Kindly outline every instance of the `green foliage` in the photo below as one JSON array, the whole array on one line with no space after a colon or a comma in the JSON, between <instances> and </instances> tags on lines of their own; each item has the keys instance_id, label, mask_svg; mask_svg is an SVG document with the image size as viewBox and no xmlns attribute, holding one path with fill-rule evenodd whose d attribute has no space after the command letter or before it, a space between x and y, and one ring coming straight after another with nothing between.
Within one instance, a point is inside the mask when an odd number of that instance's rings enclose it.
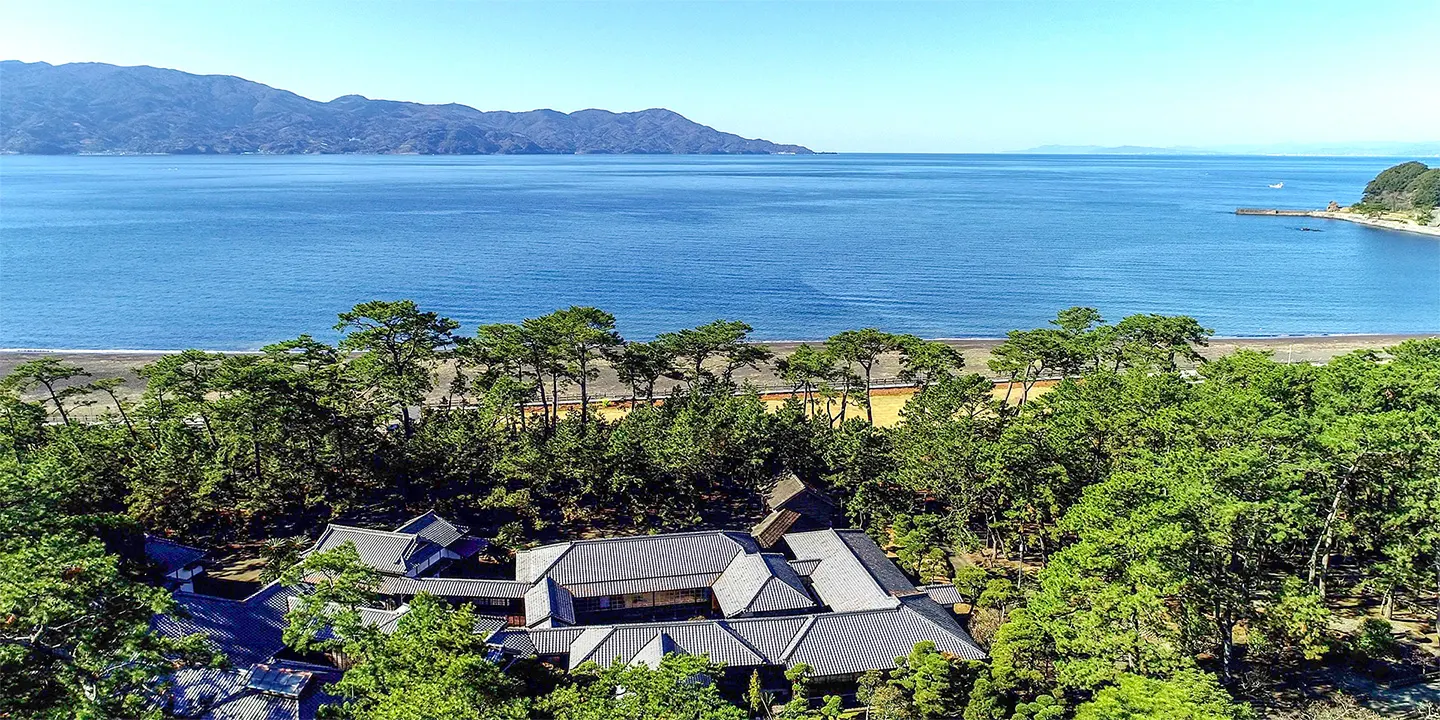
<instances>
[{"instance_id":1,"label":"green foliage","mask_svg":"<svg viewBox=\"0 0 1440 720\"><path fill-rule=\"evenodd\" d=\"M982 670L976 678L971 689L970 694L963 713L962 720L1004 720L1007 716L1003 702L1000 696L996 691L989 672Z\"/></svg>"},{"instance_id":2,"label":"green foliage","mask_svg":"<svg viewBox=\"0 0 1440 720\"><path fill-rule=\"evenodd\" d=\"M1352 640L1353 650L1362 657L1373 659L1383 659L1393 657L1398 649L1398 643L1395 638L1392 624L1387 620L1379 618L1365 618L1360 624Z\"/></svg>"},{"instance_id":3,"label":"green foliage","mask_svg":"<svg viewBox=\"0 0 1440 720\"><path fill-rule=\"evenodd\" d=\"M923 583L948 581L951 574L949 550L952 544L949 530L946 526L946 519L936 514L923 514L914 516L902 515L895 519L891 533L900 565L914 573Z\"/></svg>"},{"instance_id":4,"label":"green foliage","mask_svg":"<svg viewBox=\"0 0 1440 720\"><path fill-rule=\"evenodd\" d=\"M46 401L52 405L65 424L69 424L70 399L88 395L93 389L89 386L75 383L75 379L91 376L80 367L65 363L57 357L41 357L17 365L0 383L0 391L16 393L23 393L34 388L44 388Z\"/></svg>"},{"instance_id":5,"label":"green foliage","mask_svg":"<svg viewBox=\"0 0 1440 720\"><path fill-rule=\"evenodd\" d=\"M460 326L457 322L430 312L421 312L411 300L373 301L358 304L350 311L341 314L334 329L346 333L339 346L342 351L358 353L352 362L358 374L381 393L400 413L407 436L413 433L413 419L406 408L421 403L435 381L432 363L441 349L452 343L451 333Z\"/></svg>"},{"instance_id":6,"label":"green foliage","mask_svg":"<svg viewBox=\"0 0 1440 720\"><path fill-rule=\"evenodd\" d=\"M1293 577L1286 580L1279 594L1262 615L1250 624L1250 649L1260 657L1281 661L1297 658L1316 661L1330 649L1328 627L1331 615L1322 598L1314 588Z\"/></svg>"},{"instance_id":7,"label":"green foliage","mask_svg":"<svg viewBox=\"0 0 1440 720\"><path fill-rule=\"evenodd\" d=\"M746 694L746 699L751 716L756 717L768 712L769 702L767 695L763 689L758 670L753 670L750 676Z\"/></svg>"},{"instance_id":8,"label":"green foliage","mask_svg":"<svg viewBox=\"0 0 1440 720\"><path fill-rule=\"evenodd\" d=\"M286 616L287 626L283 635L286 645L300 652L331 651L344 648L349 644L362 641L372 632L363 622L359 608L374 606L381 577L378 572L362 561L353 543L348 541L332 550L312 553L280 575L282 584L301 591Z\"/></svg>"},{"instance_id":9,"label":"green foliage","mask_svg":"<svg viewBox=\"0 0 1440 720\"><path fill-rule=\"evenodd\" d=\"M750 524L762 513L762 492L784 470L825 485L870 534L892 538L902 565L928 581L950 575L949 552L983 551L1000 567L1026 566L1003 580L967 563L954 573L957 586L980 606L969 622L982 643L993 635L991 676L972 691L968 672L923 653L889 676L867 676L872 718L975 713L1047 720L1089 701L1095 713L1151 688L1160 696L1191 697L1195 656L1213 655L1218 676L1232 676L1242 656L1280 671L1324 651L1325 606L1336 577L1352 578L1389 608L1429 599L1440 578L1440 340L1412 340L1381 352L1353 352L1322 367L1283 364L1258 351L1199 361L1210 332L1191 317L1133 316L1110 325L1091 308L1064 309L1045 327L1013 333L993 357L997 371L1016 380L1007 403L995 402L988 379L964 373L954 348L877 331L837 336L827 349L807 345L777 364L795 396L776 411L730 376L766 354L748 343L745 324L725 321L622 346L607 313L576 307L455 338L450 322L405 303L366 303L341 318L347 339L337 348L304 336L245 356L190 351L160 358L139 371L147 383L140 402L125 401L116 377L95 379L64 363L32 366L8 379L0 396L0 453L17 506L0 503L6 578L26 591L0 595L27 623L37 616L26 604L74 588L74 602L116 603L114 630L77 624L74 631L101 633L104 641L63 636L58 646L95 647L57 664L27 656L23 672L0 673L4 700L65 708L82 696L118 702L168 654L141 623L157 602L117 538L136 538L135 526L204 545L313 534L328 521L357 514L402 516L432 506L511 548L578 532L627 533ZM305 649L365 654L381 642L355 616L375 581L348 556L294 561L292 544L265 549L273 573L321 581L297 611L289 639ZM635 396L651 397L661 377L679 380L663 403L643 403L618 420L561 408L559 393L589 384L605 358L617 364ZM894 427L882 428L844 414L864 403L865 371L883 353L897 353L903 372L920 386ZM446 356L460 367L438 408L399 418L407 432L384 432L398 410L430 392ZM584 674L562 690L600 714L622 703ZM109 423L47 424L46 418L105 397L114 410ZM120 674L71 672L65 664L134 657ZM86 582L53 578L51 557L85 570ZM794 717L835 711L796 701ZM1042 378L1059 378L1043 395L1030 392ZM1236 637L1250 637L1248 653L1236 653Z\"/></svg>"},{"instance_id":10,"label":"green foliage","mask_svg":"<svg viewBox=\"0 0 1440 720\"><path fill-rule=\"evenodd\" d=\"M1440 169L1429 169L1425 164L1417 161L1410 161L1393 166L1383 171L1367 184L1363 197L1363 203L1379 206L1387 210L1400 210L1424 207L1433 207L1440 202Z\"/></svg>"},{"instance_id":11,"label":"green foliage","mask_svg":"<svg viewBox=\"0 0 1440 720\"><path fill-rule=\"evenodd\" d=\"M610 720L617 717L632 720L671 720L679 717L688 720L744 720L746 712L724 700L713 682L722 668L702 656L671 654L664 657L655 669L643 665L627 666L617 663L605 669L590 662L571 672L571 682L558 688L539 702L539 708L557 720Z\"/></svg>"},{"instance_id":12,"label":"green foliage","mask_svg":"<svg viewBox=\"0 0 1440 720\"><path fill-rule=\"evenodd\" d=\"M923 641L916 644L908 657L897 659L897 667L891 674L891 682L904 690L914 709L917 718L938 718L953 717L964 710L971 688L978 670L975 664L953 659L937 651L933 642Z\"/></svg>"},{"instance_id":13,"label":"green foliage","mask_svg":"<svg viewBox=\"0 0 1440 720\"><path fill-rule=\"evenodd\" d=\"M1049 695L1040 695L1031 701L1018 703L1010 720L1060 720L1066 716L1065 706L1057 699Z\"/></svg>"},{"instance_id":14,"label":"green foliage","mask_svg":"<svg viewBox=\"0 0 1440 720\"><path fill-rule=\"evenodd\" d=\"M1075 720L1248 720L1255 716L1248 706L1235 703L1210 675L1193 670L1179 672L1168 680L1159 680L1130 674L1122 675L1116 684L1100 691L1092 701L1082 704L1076 709Z\"/></svg>"},{"instance_id":15,"label":"green foliage","mask_svg":"<svg viewBox=\"0 0 1440 720\"><path fill-rule=\"evenodd\" d=\"M175 605L167 591L142 583L140 569L114 552L121 547L135 548L140 540L133 526L119 517L97 510L76 483L76 477L44 459L24 466L0 455L0 717L71 718L138 717L148 713L145 689L185 664L212 664L218 659L199 636L176 641L151 634L148 623L154 613L171 611Z\"/></svg>"},{"instance_id":16,"label":"green foliage","mask_svg":"<svg viewBox=\"0 0 1440 720\"><path fill-rule=\"evenodd\" d=\"M338 716L352 720L424 720L430 718L453 718L459 720L521 720L528 717L528 704L520 695L517 682L505 676L497 665L485 659L484 638L474 632L476 618L468 605L453 611L428 595L417 595L391 635L376 633L353 639L344 646L345 655L355 663L330 690L344 699Z\"/></svg>"}]
</instances>

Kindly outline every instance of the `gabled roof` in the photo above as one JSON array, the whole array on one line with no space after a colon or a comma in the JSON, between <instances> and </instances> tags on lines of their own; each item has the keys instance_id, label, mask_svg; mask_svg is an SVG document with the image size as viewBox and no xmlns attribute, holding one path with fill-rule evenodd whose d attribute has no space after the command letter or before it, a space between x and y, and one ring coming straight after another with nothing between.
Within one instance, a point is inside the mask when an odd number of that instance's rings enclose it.
<instances>
[{"instance_id":1,"label":"gabled roof","mask_svg":"<svg viewBox=\"0 0 1440 720\"><path fill-rule=\"evenodd\" d=\"M952 583L920 585L917 589L923 592L941 606L958 604L964 601L958 589Z\"/></svg>"},{"instance_id":2,"label":"gabled roof","mask_svg":"<svg viewBox=\"0 0 1440 720\"><path fill-rule=\"evenodd\" d=\"M463 534L464 530L439 517L432 511L411 519L392 532L335 524L330 524L306 554L331 550L347 542L354 544L363 562L385 575L407 575L411 569L424 565L446 549L460 558L466 558L486 548L486 541Z\"/></svg>"},{"instance_id":3,"label":"gabled roof","mask_svg":"<svg viewBox=\"0 0 1440 720\"><path fill-rule=\"evenodd\" d=\"M530 585L522 582L509 580L433 577L415 578L393 576L382 577L378 592L385 595L412 596L424 593L439 597L453 599L477 598L516 599L523 598Z\"/></svg>"},{"instance_id":4,"label":"gabled roof","mask_svg":"<svg viewBox=\"0 0 1440 720\"><path fill-rule=\"evenodd\" d=\"M705 656L735 668L765 665L790 666L802 662L812 666L817 676L850 674L874 669L887 670L896 668L896 658L908 655L918 641L930 640L942 651L967 659L983 659L984 653L952 617L923 593L915 593L886 608L847 612L755 618L619 625L556 629L504 630L491 637L490 644L524 654L527 638L537 655L569 655L568 666L574 668L590 660L601 665L647 663L662 650Z\"/></svg>"},{"instance_id":5,"label":"gabled roof","mask_svg":"<svg viewBox=\"0 0 1440 720\"><path fill-rule=\"evenodd\" d=\"M533 627L544 624L552 627L558 624L571 625L575 624L575 614L572 595L568 590L557 583L551 578L547 577L540 580L525 593L526 626Z\"/></svg>"},{"instance_id":6,"label":"gabled roof","mask_svg":"<svg viewBox=\"0 0 1440 720\"><path fill-rule=\"evenodd\" d=\"M805 588L803 581L781 554L742 554L736 556L711 588L722 611L727 617L779 611L812 609L817 606Z\"/></svg>"},{"instance_id":7,"label":"gabled roof","mask_svg":"<svg viewBox=\"0 0 1440 720\"><path fill-rule=\"evenodd\" d=\"M793 473L788 473L780 478L767 496L767 506L772 510L777 510L792 505L799 499L813 500L834 509L838 504L824 493L806 483Z\"/></svg>"},{"instance_id":8,"label":"gabled roof","mask_svg":"<svg viewBox=\"0 0 1440 720\"><path fill-rule=\"evenodd\" d=\"M436 515L433 511L429 511L407 522L396 528L395 533L416 534L425 539L443 547L448 547L464 535L465 530L454 525Z\"/></svg>"},{"instance_id":9,"label":"gabled roof","mask_svg":"<svg viewBox=\"0 0 1440 720\"><path fill-rule=\"evenodd\" d=\"M276 581L241 601L186 593L175 594L179 612L172 615L156 615L152 620L152 628L161 635L178 638L197 633L203 634L236 665L248 665L267 661L285 647L282 638L289 601L296 593Z\"/></svg>"},{"instance_id":10,"label":"gabled roof","mask_svg":"<svg viewBox=\"0 0 1440 720\"><path fill-rule=\"evenodd\" d=\"M763 548L773 548L801 517L800 513L786 508L772 510L769 515L756 525L752 532L758 543Z\"/></svg>"},{"instance_id":11,"label":"gabled roof","mask_svg":"<svg viewBox=\"0 0 1440 720\"><path fill-rule=\"evenodd\" d=\"M422 563L432 555L440 552L442 548L413 534L369 529L330 524L308 553L330 551L348 542L354 544L362 562L382 573L402 576L411 568Z\"/></svg>"},{"instance_id":12,"label":"gabled roof","mask_svg":"<svg viewBox=\"0 0 1440 720\"><path fill-rule=\"evenodd\" d=\"M889 670L896 667L896 659L908 655L916 643L927 640L935 643L937 649L966 659L981 660L986 655L948 614L925 595L917 594L902 600L898 607L888 610L820 614L796 639L784 657L786 665L809 664L816 676L843 675L873 670Z\"/></svg>"},{"instance_id":13,"label":"gabled roof","mask_svg":"<svg viewBox=\"0 0 1440 720\"><path fill-rule=\"evenodd\" d=\"M895 607L896 595L916 592L915 586L894 565L879 547L862 532L855 530L824 530L786 535L785 540L797 561L818 561L808 577L821 602L836 611L844 611Z\"/></svg>"},{"instance_id":14,"label":"gabled roof","mask_svg":"<svg viewBox=\"0 0 1440 720\"><path fill-rule=\"evenodd\" d=\"M174 716L207 720L315 720L319 707L339 700L323 692L323 686L338 679L340 674L324 672L310 666L304 668L280 665L233 668L182 668L167 679L167 687L157 690L155 705L169 710ZM281 673L303 675L307 680L298 686L298 692L289 693L277 685L273 692L267 689L266 677L282 677Z\"/></svg>"},{"instance_id":15,"label":"gabled roof","mask_svg":"<svg viewBox=\"0 0 1440 720\"><path fill-rule=\"evenodd\" d=\"M661 631L656 634L654 638L640 649L628 663L632 665L645 665L653 669L658 668L665 655L683 652L677 643L667 632Z\"/></svg>"},{"instance_id":16,"label":"gabled roof","mask_svg":"<svg viewBox=\"0 0 1440 720\"><path fill-rule=\"evenodd\" d=\"M163 573L167 575L190 566L203 560L208 554L205 550L176 542L147 533L144 537L144 552L148 560L160 566Z\"/></svg>"},{"instance_id":17,"label":"gabled roof","mask_svg":"<svg viewBox=\"0 0 1440 720\"><path fill-rule=\"evenodd\" d=\"M531 582L543 577L552 578L577 597L711 586L738 554L759 552L754 539L744 533L715 531L576 541L540 547L517 553L517 580Z\"/></svg>"},{"instance_id":18,"label":"gabled roof","mask_svg":"<svg viewBox=\"0 0 1440 720\"><path fill-rule=\"evenodd\" d=\"M822 561L818 559L809 559L807 560L792 560L788 562L800 577L809 577Z\"/></svg>"},{"instance_id":19,"label":"gabled roof","mask_svg":"<svg viewBox=\"0 0 1440 720\"><path fill-rule=\"evenodd\" d=\"M713 661L734 667L747 667L769 664L766 659L720 621L696 621L690 622L587 627L573 642L569 649L569 665L571 669L591 660L605 667L617 662L628 664L661 633L667 635L670 651L694 655L705 654Z\"/></svg>"}]
</instances>

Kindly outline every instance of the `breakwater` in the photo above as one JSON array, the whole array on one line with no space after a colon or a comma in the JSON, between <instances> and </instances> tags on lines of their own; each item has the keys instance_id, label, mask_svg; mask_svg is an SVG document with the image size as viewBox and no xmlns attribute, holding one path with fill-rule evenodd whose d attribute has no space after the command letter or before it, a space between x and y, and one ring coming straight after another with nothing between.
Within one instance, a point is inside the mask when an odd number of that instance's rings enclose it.
<instances>
[{"instance_id":1,"label":"breakwater","mask_svg":"<svg viewBox=\"0 0 1440 720\"><path fill-rule=\"evenodd\" d=\"M1321 217L1325 215L1319 211L1274 209L1262 208L1238 208L1235 212L1236 215L1255 215L1278 216Z\"/></svg>"}]
</instances>

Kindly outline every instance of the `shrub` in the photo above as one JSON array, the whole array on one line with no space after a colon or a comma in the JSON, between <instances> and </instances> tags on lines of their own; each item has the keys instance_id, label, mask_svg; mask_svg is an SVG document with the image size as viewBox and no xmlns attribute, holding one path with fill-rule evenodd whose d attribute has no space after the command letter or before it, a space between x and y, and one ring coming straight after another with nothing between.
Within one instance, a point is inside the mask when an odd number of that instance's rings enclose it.
<instances>
[{"instance_id":1,"label":"shrub","mask_svg":"<svg viewBox=\"0 0 1440 720\"><path fill-rule=\"evenodd\" d=\"M1379 618L1366 618L1360 625L1358 631L1352 639L1352 647L1357 654L1368 659L1380 659L1393 657L1398 649L1398 644L1393 635L1393 627L1389 621Z\"/></svg>"}]
</instances>

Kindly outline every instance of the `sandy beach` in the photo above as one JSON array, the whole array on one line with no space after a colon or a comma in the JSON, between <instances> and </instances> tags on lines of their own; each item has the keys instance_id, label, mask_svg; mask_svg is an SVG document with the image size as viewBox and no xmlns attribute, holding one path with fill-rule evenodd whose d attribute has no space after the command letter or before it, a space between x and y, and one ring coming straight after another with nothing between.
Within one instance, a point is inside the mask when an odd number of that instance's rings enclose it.
<instances>
[{"instance_id":1,"label":"sandy beach","mask_svg":"<svg viewBox=\"0 0 1440 720\"><path fill-rule=\"evenodd\" d=\"M1308 213L1308 217L1345 221L1378 228L1428 235L1434 237L1440 237L1440 226L1432 225L1419 225L1408 221L1383 218L1373 218L1355 213L1343 212L1315 211Z\"/></svg>"},{"instance_id":2,"label":"sandy beach","mask_svg":"<svg viewBox=\"0 0 1440 720\"><path fill-rule=\"evenodd\" d=\"M1281 362L1302 363L1323 363L1336 356L1362 349L1380 349L1412 338L1440 336L1440 332L1421 334L1389 334L1230 338L1213 338L1203 354L1208 357L1218 357L1242 348L1269 351ZM122 397L134 397L143 390L143 381L132 371L166 353L157 351L43 350L0 350L0 375L6 374L18 364L38 357L53 355L80 366L96 377L124 377L127 381L121 392ZM1002 340L998 338L943 339L961 352L968 370L992 376L986 366L991 349ZM774 374L773 366L765 366L758 370L743 368L735 374L738 378L750 382L766 393L787 393L790 386ZM592 384L591 394L595 397L628 397L629 391L608 368L603 368L599 379ZM899 359L892 354L881 359L873 371L873 380L877 387L898 384ZM787 355L806 342L816 346L821 341L779 341L763 343L780 357ZM453 367L446 364L440 368L440 379L433 400L439 401L454 372ZM578 393L573 387L562 391L562 399L573 399ZM670 386L657 387L657 393L664 394Z\"/></svg>"}]
</instances>

